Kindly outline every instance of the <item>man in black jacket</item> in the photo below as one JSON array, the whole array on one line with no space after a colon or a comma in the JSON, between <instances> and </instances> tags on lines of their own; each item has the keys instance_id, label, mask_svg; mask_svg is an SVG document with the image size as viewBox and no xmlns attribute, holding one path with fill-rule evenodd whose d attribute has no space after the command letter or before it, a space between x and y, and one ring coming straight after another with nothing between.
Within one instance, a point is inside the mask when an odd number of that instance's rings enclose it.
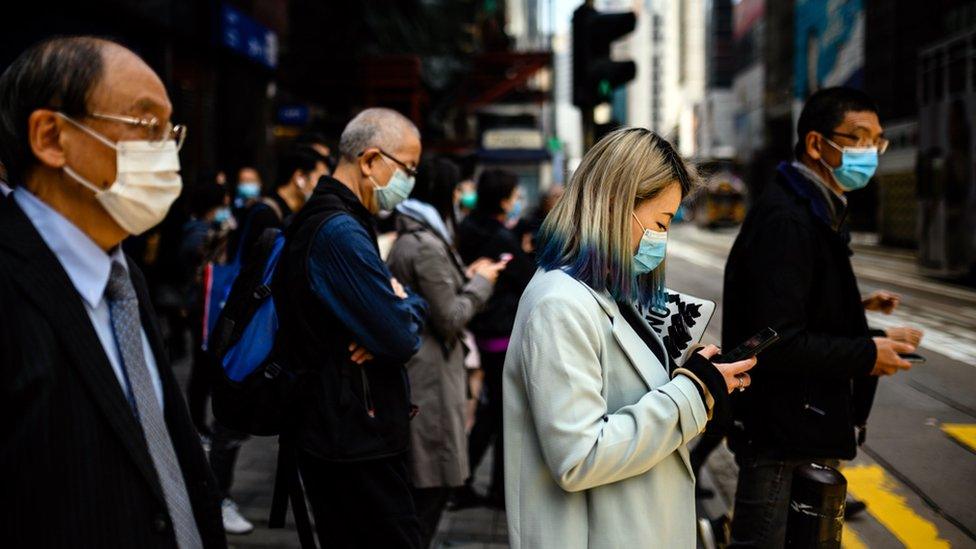
<instances>
[{"instance_id":1,"label":"man in black jacket","mask_svg":"<svg viewBox=\"0 0 976 549\"><path fill-rule=\"evenodd\" d=\"M161 80L143 60L116 43L85 37L51 39L27 49L0 77L0 160L7 167L14 194L0 201L0 411L0 469L8 473L0 497L0 537L5 547L65 547L214 548L227 546L217 506L216 489L177 383L170 369L142 275L119 246L128 235L141 234L161 221L181 189L177 151L184 132L169 123L172 108Z\"/></svg>"},{"instance_id":2,"label":"man in black jacket","mask_svg":"<svg viewBox=\"0 0 976 549\"><path fill-rule=\"evenodd\" d=\"M878 377L909 369L912 365L897 354L914 351L922 333L905 327L878 333L868 329L864 309L891 312L899 298L882 291L862 300L851 264L844 193L865 186L887 145L874 103L861 92L844 87L821 90L808 99L798 122L797 162L780 164L775 181L759 196L747 217L731 251L726 268L724 295L723 344L729 350L767 326L776 329L782 340L765 352L753 374L752 390L735 396L736 426L728 436L740 467L732 528L733 546L783 547L792 469L810 461L833 465L855 456L858 437L862 440Z\"/></svg>"},{"instance_id":3,"label":"man in black jacket","mask_svg":"<svg viewBox=\"0 0 976 549\"><path fill-rule=\"evenodd\" d=\"M343 130L339 146L341 157L333 177L322 177L313 194L286 231L287 242L276 279L276 303L280 321L279 344L289 369L297 373L294 400L296 418L292 431L283 435L297 444L299 469L311 504L321 544L331 547L364 547L415 548L420 546L420 528L411 494L407 462L412 407L404 364L419 350L426 305L417 295L408 295L391 274L379 254L373 217L380 209L389 211L410 194L421 148L419 132L412 122L393 110L373 108L358 114Z\"/></svg>"}]
</instances>

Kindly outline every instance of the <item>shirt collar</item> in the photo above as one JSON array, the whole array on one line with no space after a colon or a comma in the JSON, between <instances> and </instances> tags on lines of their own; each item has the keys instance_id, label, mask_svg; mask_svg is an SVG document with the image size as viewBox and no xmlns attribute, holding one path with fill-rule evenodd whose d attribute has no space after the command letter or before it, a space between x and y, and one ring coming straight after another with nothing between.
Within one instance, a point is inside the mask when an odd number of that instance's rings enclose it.
<instances>
[{"instance_id":1,"label":"shirt collar","mask_svg":"<svg viewBox=\"0 0 976 549\"><path fill-rule=\"evenodd\" d=\"M127 270L127 264L120 245L109 254L102 250L91 238L58 212L23 187L19 185L12 193L13 198L34 226L46 244L56 256L76 289L83 299L93 308L97 307L103 297L110 276L112 262L117 261Z\"/></svg>"},{"instance_id":2,"label":"shirt collar","mask_svg":"<svg viewBox=\"0 0 976 549\"><path fill-rule=\"evenodd\" d=\"M799 161L793 161L792 166L798 170L801 174L809 180L815 183L815 187L821 192L830 210L831 216L831 224L836 230L846 211L847 203L847 198L842 194L838 193L832 188L828 184L818 173Z\"/></svg>"}]
</instances>

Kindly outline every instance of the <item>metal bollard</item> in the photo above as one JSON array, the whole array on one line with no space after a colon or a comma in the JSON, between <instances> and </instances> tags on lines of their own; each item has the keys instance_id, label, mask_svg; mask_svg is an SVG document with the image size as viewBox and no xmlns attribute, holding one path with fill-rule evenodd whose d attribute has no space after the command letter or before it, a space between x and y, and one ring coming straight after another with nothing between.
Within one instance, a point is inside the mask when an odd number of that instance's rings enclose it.
<instances>
[{"instance_id":1,"label":"metal bollard","mask_svg":"<svg viewBox=\"0 0 976 549\"><path fill-rule=\"evenodd\" d=\"M832 467L811 463L797 467L794 471L792 480L790 504L786 535L786 547L800 549L840 549L846 493L846 480L842 474Z\"/></svg>"}]
</instances>

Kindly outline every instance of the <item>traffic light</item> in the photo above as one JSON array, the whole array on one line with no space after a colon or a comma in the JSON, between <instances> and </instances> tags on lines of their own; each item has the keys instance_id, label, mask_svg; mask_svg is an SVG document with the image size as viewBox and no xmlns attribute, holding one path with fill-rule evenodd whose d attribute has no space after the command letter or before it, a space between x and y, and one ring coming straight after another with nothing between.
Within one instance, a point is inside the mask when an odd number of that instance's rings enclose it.
<instances>
[{"instance_id":1,"label":"traffic light","mask_svg":"<svg viewBox=\"0 0 976 549\"><path fill-rule=\"evenodd\" d=\"M633 79L636 73L636 67L633 61L611 61L610 56L610 44L633 30L636 25L636 17L633 12L613 13L599 13L588 3L579 7L574 13L572 21L573 41L573 104L581 108L588 108L610 100L613 89Z\"/></svg>"}]
</instances>

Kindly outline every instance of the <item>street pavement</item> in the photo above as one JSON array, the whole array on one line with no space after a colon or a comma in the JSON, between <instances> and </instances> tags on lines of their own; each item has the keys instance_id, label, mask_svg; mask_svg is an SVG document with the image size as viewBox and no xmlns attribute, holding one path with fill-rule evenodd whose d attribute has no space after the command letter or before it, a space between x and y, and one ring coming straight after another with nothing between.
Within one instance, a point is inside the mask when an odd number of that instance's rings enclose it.
<instances>
[{"instance_id":1,"label":"street pavement","mask_svg":"<svg viewBox=\"0 0 976 549\"><path fill-rule=\"evenodd\" d=\"M910 323L927 331L919 352L929 360L906 373L882 379L869 423L868 440L857 458L843 468L852 494L868 503L868 511L845 526L843 545L847 549L902 547L976 547L976 327L976 291L919 276L910 254L856 243L853 261L863 294L878 288L899 292L903 299L898 312L890 317L869 313L869 322L878 327ZM725 260L736 233L735 229L707 231L686 223L671 228L668 252L668 283L672 289L717 301L719 305L706 333L705 342L720 343L722 282ZM243 445L232 494L244 515L257 524L255 532L242 536L228 536L232 548L299 548L290 513L286 530L267 530L277 442L272 438L255 438ZM433 547L479 549L507 547L505 513L482 508L444 513ZM736 469L731 453L722 445L711 457L700 482L717 490L716 498L702 503L703 512L713 518L729 511L734 496ZM484 493L491 466L487 458L476 474L478 488ZM180 364L177 372L185 376L186 364Z\"/></svg>"}]
</instances>

